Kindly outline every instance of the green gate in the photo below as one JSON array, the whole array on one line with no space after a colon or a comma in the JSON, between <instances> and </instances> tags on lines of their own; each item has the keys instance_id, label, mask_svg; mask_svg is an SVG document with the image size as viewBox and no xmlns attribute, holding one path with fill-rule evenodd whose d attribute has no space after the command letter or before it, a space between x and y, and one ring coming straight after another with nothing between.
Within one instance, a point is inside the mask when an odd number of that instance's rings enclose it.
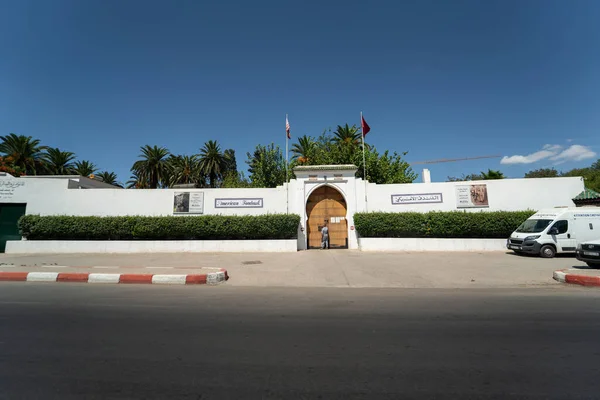
<instances>
[{"instance_id":1,"label":"green gate","mask_svg":"<svg viewBox=\"0 0 600 400\"><path fill-rule=\"evenodd\" d=\"M18 223L19 218L25 214L26 204L0 204L0 253L4 253L5 251L7 240L21 240L21 236L19 232Z\"/></svg>"}]
</instances>

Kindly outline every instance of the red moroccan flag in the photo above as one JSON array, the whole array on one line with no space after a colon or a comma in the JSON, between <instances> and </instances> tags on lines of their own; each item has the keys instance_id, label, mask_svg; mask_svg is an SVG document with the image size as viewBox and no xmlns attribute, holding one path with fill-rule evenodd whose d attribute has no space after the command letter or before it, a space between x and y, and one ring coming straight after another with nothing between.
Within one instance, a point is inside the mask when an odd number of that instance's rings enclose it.
<instances>
[{"instance_id":1,"label":"red moroccan flag","mask_svg":"<svg viewBox=\"0 0 600 400\"><path fill-rule=\"evenodd\" d=\"M362 133L363 137L370 131L370 127L369 126L362 115L361 116L361 121Z\"/></svg>"},{"instance_id":2,"label":"red moroccan flag","mask_svg":"<svg viewBox=\"0 0 600 400\"><path fill-rule=\"evenodd\" d=\"M286 130L287 138L290 139L291 139L290 126L287 115L286 116Z\"/></svg>"}]
</instances>

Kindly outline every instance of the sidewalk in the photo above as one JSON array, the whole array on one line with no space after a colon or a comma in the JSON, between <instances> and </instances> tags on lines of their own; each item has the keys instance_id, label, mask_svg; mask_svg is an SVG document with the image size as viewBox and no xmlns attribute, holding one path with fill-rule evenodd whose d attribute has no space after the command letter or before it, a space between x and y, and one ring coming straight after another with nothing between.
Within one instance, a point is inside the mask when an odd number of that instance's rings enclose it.
<instances>
[{"instance_id":1,"label":"sidewalk","mask_svg":"<svg viewBox=\"0 0 600 400\"><path fill-rule=\"evenodd\" d=\"M553 275L554 279L560 282L565 283L576 284L584 286L600 286L600 269L595 269L581 266L581 267L572 268L555 271Z\"/></svg>"},{"instance_id":2,"label":"sidewalk","mask_svg":"<svg viewBox=\"0 0 600 400\"><path fill-rule=\"evenodd\" d=\"M36 267L35 272L48 270L47 265L86 267L95 266L119 266L124 271L132 271L137 267L144 267L161 274L188 273L199 268L225 268L230 276L227 286L332 287L467 288L507 287L549 285L560 286L553 278L553 271L584 265L573 257L559 257L552 259L543 259L536 257L519 256L504 252L466 253L453 252L403 253L384 252L372 253L348 250L315 250L291 253L200 253L110 255L104 254L31 255L0 255L0 263L14 264L13 271L26 266ZM6 271L10 269L0 265L0 271ZM83 271L79 268L73 271Z\"/></svg>"}]
</instances>

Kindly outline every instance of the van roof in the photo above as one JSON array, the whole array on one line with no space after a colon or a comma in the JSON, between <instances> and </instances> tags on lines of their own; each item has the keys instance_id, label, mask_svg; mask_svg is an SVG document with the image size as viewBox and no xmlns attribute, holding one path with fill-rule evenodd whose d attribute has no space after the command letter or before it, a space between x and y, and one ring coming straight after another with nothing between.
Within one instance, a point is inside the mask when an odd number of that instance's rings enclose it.
<instances>
[{"instance_id":1,"label":"van roof","mask_svg":"<svg viewBox=\"0 0 600 400\"><path fill-rule=\"evenodd\" d=\"M595 217L596 211L600 216L600 209L594 210L595 209L576 207L569 207L567 208L554 208L542 209L538 211L533 215L529 218L554 218L558 217L567 213L575 213L577 212L582 213L586 213L593 212Z\"/></svg>"}]
</instances>

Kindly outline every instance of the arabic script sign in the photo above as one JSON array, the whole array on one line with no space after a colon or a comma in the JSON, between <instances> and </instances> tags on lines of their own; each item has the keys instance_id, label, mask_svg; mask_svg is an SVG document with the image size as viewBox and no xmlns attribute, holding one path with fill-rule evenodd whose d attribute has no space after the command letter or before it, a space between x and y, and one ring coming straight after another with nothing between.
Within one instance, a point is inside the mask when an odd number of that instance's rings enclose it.
<instances>
[{"instance_id":1,"label":"arabic script sign","mask_svg":"<svg viewBox=\"0 0 600 400\"><path fill-rule=\"evenodd\" d=\"M25 185L25 181L16 179L9 180L0 180L0 199L5 200L12 199L15 193L16 189Z\"/></svg>"},{"instance_id":2,"label":"arabic script sign","mask_svg":"<svg viewBox=\"0 0 600 400\"><path fill-rule=\"evenodd\" d=\"M216 198L215 201L215 208L263 208L263 198Z\"/></svg>"},{"instance_id":3,"label":"arabic script sign","mask_svg":"<svg viewBox=\"0 0 600 400\"><path fill-rule=\"evenodd\" d=\"M393 205L404 204L414 204L437 203L443 203L443 198L442 193L425 193L423 194L401 194L391 195L391 201Z\"/></svg>"}]
</instances>

